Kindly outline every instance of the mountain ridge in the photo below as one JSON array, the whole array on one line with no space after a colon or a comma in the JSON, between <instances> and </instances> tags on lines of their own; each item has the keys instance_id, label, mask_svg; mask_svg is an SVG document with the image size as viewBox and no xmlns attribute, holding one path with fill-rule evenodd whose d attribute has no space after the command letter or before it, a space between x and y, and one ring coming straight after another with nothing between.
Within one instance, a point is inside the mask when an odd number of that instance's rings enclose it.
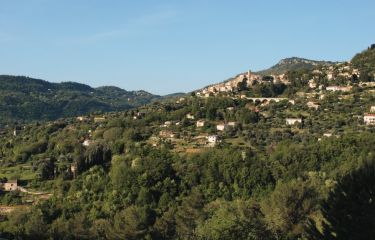
<instances>
[{"instance_id":1,"label":"mountain ridge","mask_svg":"<svg viewBox=\"0 0 375 240\"><path fill-rule=\"evenodd\" d=\"M17 121L23 122L49 120L54 120L63 117L71 117L79 115L83 115L95 112L101 112L120 111L125 110L143 105L162 97L142 90L134 91L129 91L113 86L105 86L94 88L85 84L73 82L52 83L45 80L21 76L4 75L0 75L0 85L2 86L0 90L0 123L7 123Z\"/></svg>"},{"instance_id":2,"label":"mountain ridge","mask_svg":"<svg viewBox=\"0 0 375 240\"><path fill-rule=\"evenodd\" d=\"M338 62L327 61L323 60L313 60L305 58L297 57L287 57L289 58L284 58L279 61L279 62L267 69L255 72L257 74L261 75L282 74L287 72L288 71L298 69L311 69L319 65L332 65L338 63Z\"/></svg>"}]
</instances>

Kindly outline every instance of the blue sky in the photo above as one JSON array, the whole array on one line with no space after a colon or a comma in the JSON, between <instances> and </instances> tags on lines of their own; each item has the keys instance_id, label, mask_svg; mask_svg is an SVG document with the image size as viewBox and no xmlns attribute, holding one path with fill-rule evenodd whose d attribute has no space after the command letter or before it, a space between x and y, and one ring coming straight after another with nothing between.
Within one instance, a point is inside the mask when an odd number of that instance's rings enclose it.
<instances>
[{"instance_id":1,"label":"blue sky","mask_svg":"<svg viewBox=\"0 0 375 240\"><path fill-rule=\"evenodd\" d=\"M173 0L11 0L0 0L0 74L24 75L55 82L68 81L76 81L94 86L113 85L129 90L143 89L158 94L165 94L196 89L211 83L219 82L248 69L257 70L267 68L283 58L295 56L319 60L346 61L375 41L375 29L373 25L375 17L375 1L371 0L246 0Z\"/></svg>"}]
</instances>

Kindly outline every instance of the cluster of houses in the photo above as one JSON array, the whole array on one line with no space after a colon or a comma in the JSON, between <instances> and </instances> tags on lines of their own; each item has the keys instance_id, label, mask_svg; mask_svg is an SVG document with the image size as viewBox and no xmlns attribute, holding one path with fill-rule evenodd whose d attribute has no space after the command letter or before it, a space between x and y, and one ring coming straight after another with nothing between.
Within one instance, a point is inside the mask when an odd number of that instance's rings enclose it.
<instances>
[{"instance_id":1,"label":"cluster of houses","mask_svg":"<svg viewBox=\"0 0 375 240\"><path fill-rule=\"evenodd\" d=\"M202 97L207 97L214 96L220 93L227 92L233 92L238 89L238 84L245 82L247 87L251 87L256 83L262 84L268 82L290 84L290 82L286 74L272 75L268 76L264 76L252 73L251 71L246 72L238 75L232 79L228 81L206 87L196 93L197 96ZM308 84L311 89L319 88L319 89L323 90L323 86L318 84L318 79L324 77L329 81L333 80L337 78L343 78L348 80L359 77L360 73L359 69L353 68L350 62L340 63L333 65L326 66L322 66L322 68L313 70L312 73L313 77L309 80ZM340 86L332 85L334 86L329 86L324 90L328 91L337 92L335 91L347 92L351 91L352 87L350 86Z\"/></svg>"},{"instance_id":2,"label":"cluster of houses","mask_svg":"<svg viewBox=\"0 0 375 240\"><path fill-rule=\"evenodd\" d=\"M95 123L102 123L106 121L107 120L105 116L95 116L92 118L90 118L86 116L78 116L76 119L77 121L82 122L88 122L92 120Z\"/></svg>"},{"instance_id":3,"label":"cluster of houses","mask_svg":"<svg viewBox=\"0 0 375 240\"><path fill-rule=\"evenodd\" d=\"M349 79L353 77L354 75L358 77L359 77L360 73L361 72L357 69L353 68L352 67L350 63L343 63L339 65L335 67L336 66L330 66L324 70L328 80L331 80L337 77L341 77Z\"/></svg>"},{"instance_id":4,"label":"cluster of houses","mask_svg":"<svg viewBox=\"0 0 375 240\"><path fill-rule=\"evenodd\" d=\"M245 83L247 87L253 86L256 83L260 84L265 83L269 83L270 81L275 83L280 82L286 84L290 84L285 74L275 75L271 75L266 78L261 75L255 74L250 71L237 75L234 79L221 83L208 86L197 92L196 95L200 97L207 97L214 96L220 93L227 92L233 92L238 89L239 84Z\"/></svg>"}]
</instances>

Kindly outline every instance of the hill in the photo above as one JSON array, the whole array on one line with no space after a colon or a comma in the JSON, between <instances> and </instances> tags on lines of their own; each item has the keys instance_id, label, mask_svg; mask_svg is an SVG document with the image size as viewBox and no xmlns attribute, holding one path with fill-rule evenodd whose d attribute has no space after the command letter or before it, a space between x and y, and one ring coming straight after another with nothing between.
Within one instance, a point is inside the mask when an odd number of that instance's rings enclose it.
<instances>
[{"instance_id":1,"label":"hill","mask_svg":"<svg viewBox=\"0 0 375 240\"><path fill-rule=\"evenodd\" d=\"M4 124L16 121L22 122L46 120L54 120L63 117L68 117L95 112L100 112L121 111L145 104L160 97L144 91L127 91L120 88L108 86L96 88L93 88L87 85L73 82L53 83L43 80L20 76L15 76L1 75L0 78L0 123Z\"/></svg>"},{"instance_id":2,"label":"hill","mask_svg":"<svg viewBox=\"0 0 375 240\"><path fill-rule=\"evenodd\" d=\"M275 98L267 102L235 96L212 96L208 97L186 96L182 99L172 99L160 101L127 111L103 114L104 118L98 123L93 117L83 120L63 119L47 123L25 125L14 133L13 128L5 128L0 135L0 182L9 183L8 179L17 179L20 187L26 192L8 191L0 192L0 234L8 239L249 239L300 239L307 234L311 218L321 227L325 218L328 222L335 213L324 211L324 219L320 210L330 203L329 209L337 207L343 210L336 213L353 216L351 209L361 215L373 206L368 204L367 189L373 193L373 178L362 178L367 174L360 172L353 176L357 187L351 187L351 180L342 186L349 186L347 192L353 207L343 208L348 202L341 203L333 194L337 184L340 191L341 181L355 169L363 169L375 155L375 134L373 126L365 125L362 117L374 103L373 87L357 87L348 92L335 92L315 89L305 90L303 85L297 94L292 94L286 98ZM340 221L336 224L345 229L357 221ZM121 90L110 87L103 90L116 93ZM25 191L45 193L41 196L29 194ZM372 223L370 215L365 221ZM367 235L366 228L361 233Z\"/></svg>"},{"instance_id":3,"label":"hill","mask_svg":"<svg viewBox=\"0 0 375 240\"><path fill-rule=\"evenodd\" d=\"M375 75L375 44L372 44L368 49L362 52L355 55L352 60L352 64L362 72L362 76L360 76L363 81L368 81L372 79Z\"/></svg>"},{"instance_id":4,"label":"hill","mask_svg":"<svg viewBox=\"0 0 375 240\"><path fill-rule=\"evenodd\" d=\"M275 65L267 69L260 71L257 72L257 74L262 75L276 75L285 73L289 71L296 70L300 70L305 69L309 70L314 68L320 65L331 65L335 64L334 62L326 61L319 61L306 59L304 58L292 57L290 58L286 58L281 60Z\"/></svg>"},{"instance_id":5,"label":"hill","mask_svg":"<svg viewBox=\"0 0 375 240\"><path fill-rule=\"evenodd\" d=\"M62 118L56 121L0 127L0 238L13 239L265 239L374 239L374 204L375 158L375 145L374 82L362 82L356 77L364 75L348 62L285 74L287 79L250 74L237 77L239 85L215 86L205 92L164 99L129 110L101 114L100 118L93 116L74 119ZM50 101L61 92L71 103L73 93L79 99L83 96L92 97L95 102L119 104L126 91L115 87L92 88L85 85L73 83L52 84L41 80L30 79L28 87L22 86L22 80L15 86L5 80L4 88L23 96L34 97L47 105L46 95ZM132 92L132 96L150 96L145 91ZM257 82L249 87L243 85L245 79Z\"/></svg>"}]
</instances>

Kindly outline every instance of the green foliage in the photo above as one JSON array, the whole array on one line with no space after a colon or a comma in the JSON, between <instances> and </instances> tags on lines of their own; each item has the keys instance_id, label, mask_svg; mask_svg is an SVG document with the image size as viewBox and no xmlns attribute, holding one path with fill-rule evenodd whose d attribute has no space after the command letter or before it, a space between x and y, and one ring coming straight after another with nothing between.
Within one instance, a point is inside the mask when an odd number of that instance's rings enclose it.
<instances>
[{"instance_id":1,"label":"green foliage","mask_svg":"<svg viewBox=\"0 0 375 240\"><path fill-rule=\"evenodd\" d=\"M279 236L288 236L294 239L301 236L305 222L308 220L308 216L313 213L317 205L318 197L315 189L300 181L296 180L287 183L278 183L274 191L264 203L262 208L265 214L265 218L273 232Z\"/></svg>"},{"instance_id":2,"label":"green foliage","mask_svg":"<svg viewBox=\"0 0 375 240\"><path fill-rule=\"evenodd\" d=\"M218 239L222 240L239 239L255 240L262 239L274 239L271 232L268 229L263 219L263 215L259 207L254 203L241 200L237 200L233 202L227 202L219 200L211 203L206 206L206 211L210 217L203 222L197 229L197 234L199 239Z\"/></svg>"},{"instance_id":3,"label":"green foliage","mask_svg":"<svg viewBox=\"0 0 375 240\"><path fill-rule=\"evenodd\" d=\"M278 63L270 68L262 71L259 71L258 74L267 75L281 74L285 73L289 71L300 70L309 70L313 69L316 65L329 65L333 64L332 62L322 61L317 61L300 58L294 57L290 58L287 58L282 60Z\"/></svg>"},{"instance_id":4,"label":"green foliage","mask_svg":"<svg viewBox=\"0 0 375 240\"><path fill-rule=\"evenodd\" d=\"M370 48L358 54L353 57L352 61L351 61L354 67L358 68L361 72L359 81L360 80L366 82L370 81L374 81L375 67L375 50L374 48Z\"/></svg>"},{"instance_id":5,"label":"green foliage","mask_svg":"<svg viewBox=\"0 0 375 240\"><path fill-rule=\"evenodd\" d=\"M339 181L334 190L330 193L328 198L323 202L321 211L324 218L322 231L319 231L316 225L315 221L311 221L308 227L309 239L373 239L375 236L375 227L374 223L375 213L374 197L375 191L374 183L375 179L375 169L374 158L360 168L352 172Z\"/></svg>"},{"instance_id":6,"label":"green foliage","mask_svg":"<svg viewBox=\"0 0 375 240\"><path fill-rule=\"evenodd\" d=\"M375 140L373 127L365 126L359 117L374 103L374 97L364 89L359 88L354 92L346 94L328 93L317 111L306 107L306 98L296 97L294 106L286 101L263 103L222 96L206 98L188 97L183 101L156 102L135 110L105 114L106 121L98 123L65 119L44 124L28 124L19 129L17 136L12 135L13 127L4 128L0 137L0 177L17 177L24 188L51 192L52 196L46 200L34 195L35 205L27 204L29 195L17 192L1 193L1 203L25 207L23 212L1 217L0 230L6 238L41 239L300 239L308 236L305 226L310 218L320 223L322 219L336 219L335 210L321 213L319 209L325 209L324 201L336 202L335 198L328 197L338 182L362 166L375 155L374 148ZM291 94L304 88L310 72L296 72L292 87L274 84L266 84L256 90L268 92L272 95L286 94L291 89ZM284 120L289 117L304 117L303 127L287 126ZM209 146L206 141L208 135L217 135L220 141L214 146ZM217 131L216 124L235 122L224 131ZM174 138L165 138L160 135L161 130L176 134ZM78 88L85 92L85 86L77 86L64 83L64 89ZM205 127L195 127L198 119L205 120ZM101 90L121 94L118 89L108 88ZM164 126L165 121L171 121L171 126ZM332 133L331 137L322 135L327 132ZM187 114L193 115L195 119L188 118Z\"/></svg>"},{"instance_id":7,"label":"green foliage","mask_svg":"<svg viewBox=\"0 0 375 240\"><path fill-rule=\"evenodd\" d=\"M51 83L46 81L19 76L14 76L0 75L0 124L12 123L16 121L28 122L32 121L53 120L63 117L69 117L97 112L103 112L118 111L127 109L145 104L159 97L143 91L130 92L114 87L103 87L94 89L86 85L72 82L56 83Z\"/></svg>"}]
</instances>

